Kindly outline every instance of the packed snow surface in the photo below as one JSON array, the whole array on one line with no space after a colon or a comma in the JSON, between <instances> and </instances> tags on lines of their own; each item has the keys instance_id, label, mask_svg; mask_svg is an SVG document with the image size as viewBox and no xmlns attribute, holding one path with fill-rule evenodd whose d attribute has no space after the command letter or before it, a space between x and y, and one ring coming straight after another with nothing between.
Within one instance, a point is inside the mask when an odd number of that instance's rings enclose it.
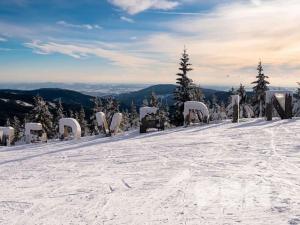
<instances>
[{"instance_id":1,"label":"packed snow surface","mask_svg":"<svg viewBox=\"0 0 300 225\"><path fill-rule=\"evenodd\" d=\"M110 138L91 137L75 141L67 141L44 144L0 148L0 225L65 224L156 225L162 224L179 225L192 225L207 224L211 225L228 224L295 225L300 223L300 119L280 121L248 120L239 124L233 124L228 121L217 124L172 129L161 132L139 135L137 131Z\"/></svg>"}]
</instances>

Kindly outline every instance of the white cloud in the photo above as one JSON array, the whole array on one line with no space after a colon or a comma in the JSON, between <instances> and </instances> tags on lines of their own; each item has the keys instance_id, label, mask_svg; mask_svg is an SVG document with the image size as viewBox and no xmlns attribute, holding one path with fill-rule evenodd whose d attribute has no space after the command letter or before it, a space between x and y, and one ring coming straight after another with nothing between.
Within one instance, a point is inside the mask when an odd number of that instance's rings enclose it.
<instances>
[{"instance_id":1,"label":"white cloud","mask_svg":"<svg viewBox=\"0 0 300 225\"><path fill-rule=\"evenodd\" d=\"M7 42L7 39L3 37L0 37L0 42Z\"/></svg>"},{"instance_id":2,"label":"white cloud","mask_svg":"<svg viewBox=\"0 0 300 225\"><path fill-rule=\"evenodd\" d=\"M169 10L174 8L178 6L179 2L178 1L168 0L108 0L110 3L120 8L130 14L136 14L149 9L154 9Z\"/></svg>"},{"instance_id":3,"label":"white cloud","mask_svg":"<svg viewBox=\"0 0 300 225\"><path fill-rule=\"evenodd\" d=\"M155 61L151 59L147 59L147 58L137 54L136 55L125 50L119 50L123 47L118 45L113 49L107 49L101 46L101 44L90 44L90 45L78 43L68 44L64 43L48 42L47 43L39 41L34 41L23 44L29 48L33 49L35 53L47 55L50 54L58 53L62 54L67 55L76 59L80 59L89 56L94 56L105 59L109 60L113 64L117 66L128 67L143 67L150 64L155 63Z\"/></svg>"},{"instance_id":4,"label":"white cloud","mask_svg":"<svg viewBox=\"0 0 300 225\"><path fill-rule=\"evenodd\" d=\"M133 19L123 16L121 16L120 19L126 22L130 23L134 23L135 21Z\"/></svg>"},{"instance_id":5,"label":"white cloud","mask_svg":"<svg viewBox=\"0 0 300 225\"><path fill-rule=\"evenodd\" d=\"M89 30L98 29L102 29L102 27L98 25L90 24L74 24L63 21L58 21L57 24L62 26L71 28L84 29Z\"/></svg>"},{"instance_id":6,"label":"white cloud","mask_svg":"<svg viewBox=\"0 0 300 225\"><path fill-rule=\"evenodd\" d=\"M299 80L300 64L299 60L300 56L300 33L298 21L300 20L300 13L299 15L300 3L298 0L287 0L283 2L279 0L264 1L259 6L250 1L241 1L220 6L214 10L203 15L184 16L176 19L163 25L162 29L169 30L159 34L155 34L149 37L142 45L146 46L145 51L151 52L171 61L176 61L185 44L191 56L192 63L195 70L191 73L193 79L205 84L218 84L237 85L242 82L248 85L255 79L256 70L256 64L261 57L266 66L266 73L270 75L270 79L273 85L293 85Z\"/></svg>"}]
</instances>

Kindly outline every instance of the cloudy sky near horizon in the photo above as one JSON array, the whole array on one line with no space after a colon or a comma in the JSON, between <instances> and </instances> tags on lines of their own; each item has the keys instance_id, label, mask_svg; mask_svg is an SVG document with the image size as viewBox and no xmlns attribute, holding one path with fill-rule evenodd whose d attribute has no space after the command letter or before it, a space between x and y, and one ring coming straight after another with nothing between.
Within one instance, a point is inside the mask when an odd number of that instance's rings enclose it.
<instances>
[{"instance_id":1,"label":"cloudy sky near horizon","mask_svg":"<svg viewBox=\"0 0 300 225\"><path fill-rule=\"evenodd\" d=\"M75 0L71 2L66 0L0 0L0 82L41 82L46 81L65 82L148 83L171 83L175 82L179 58L184 46L188 49L194 70L190 75L198 84L228 86L242 84L250 86L256 75L256 67L259 60L263 61L265 72L274 86L296 86L296 82L300 80L300 0L294 0L131 0Z\"/></svg>"}]
</instances>

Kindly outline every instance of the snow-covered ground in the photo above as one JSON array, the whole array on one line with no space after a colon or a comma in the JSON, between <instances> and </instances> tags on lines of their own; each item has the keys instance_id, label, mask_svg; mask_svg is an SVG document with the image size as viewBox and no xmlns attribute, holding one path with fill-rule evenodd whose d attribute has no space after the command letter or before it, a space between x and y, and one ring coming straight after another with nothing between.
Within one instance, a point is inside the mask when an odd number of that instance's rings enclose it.
<instances>
[{"instance_id":1,"label":"snow-covered ground","mask_svg":"<svg viewBox=\"0 0 300 225\"><path fill-rule=\"evenodd\" d=\"M262 120L251 120L238 124L225 123L174 129L166 131L141 135L134 132L112 138L102 138L90 137L78 141L60 142L38 145L18 146L10 148L0 148L0 225L67 224L104 224L117 225L121 224L148 225L153 224L188 225L209 224L213 225L224 224L234 224L291 225L300 224L300 119L291 120L267 122Z\"/></svg>"}]
</instances>

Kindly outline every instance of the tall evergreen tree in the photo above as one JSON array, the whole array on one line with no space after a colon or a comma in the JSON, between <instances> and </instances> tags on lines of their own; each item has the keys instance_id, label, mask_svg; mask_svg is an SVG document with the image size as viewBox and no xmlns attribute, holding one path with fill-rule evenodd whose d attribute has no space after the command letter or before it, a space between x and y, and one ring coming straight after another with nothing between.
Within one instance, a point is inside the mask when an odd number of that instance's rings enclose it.
<instances>
[{"instance_id":1,"label":"tall evergreen tree","mask_svg":"<svg viewBox=\"0 0 300 225\"><path fill-rule=\"evenodd\" d=\"M238 90L237 89L237 93L240 97L240 117L249 118L253 117L254 115L253 109L251 105L249 104L248 103L247 93L244 86L241 83L240 86Z\"/></svg>"},{"instance_id":2,"label":"tall evergreen tree","mask_svg":"<svg viewBox=\"0 0 300 225\"><path fill-rule=\"evenodd\" d=\"M129 130L131 126L130 121L130 113L129 115L128 110L126 110L122 112L122 120L120 126L121 130L126 131L128 131Z\"/></svg>"},{"instance_id":3,"label":"tall evergreen tree","mask_svg":"<svg viewBox=\"0 0 300 225\"><path fill-rule=\"evenodd\" d=\"M184 51L180 60L180 66L179 68L180 72L176 74L178 75L177 82L177 86L174 93L175 107L176 111L175 112L174 118L174 122L176 126L183 125L184 120L183 115L184 106L184 102L193 100L193 94L194 86L193 82L187 75L188 72L192 70L191 65L189 62L189 56L186 49L184 49Z\"/></svg>"},{"instance_id":4,"label":"tall evergreen tree","mask_svg":"<svg viewBox=\"0 0 300 225\"><path fill-rule=\"evenodd\" d=\"M95 97L93 100L94 105L92 109L92 114L90 118L90 125L89 130L91 134L99 134L100 131L99 130L96 118L96 113L98 112L102 112L104 111L103 104L101 98Z\"/></svg>"},{"instance_id":5,"label":"tall evergreen tree","mask_svg":"<svg viewBox=\"0 0 300 225\"><path fill-rule=\"evenodd\" d=\"M151 92L150 101L150 106L153 107L158 107L159 105L158 99L155 93L153 91Z\"/></svg>"},{"instance_id":6,"label":"tall evergreen tree","mask_svg":"<svg viewBox=\"0 0 300 225\"><path fill-rule=\"evenodd\" d=\"M201 87L200 86L192 85L192 100L202 102L204 101L204 95Z\"/></svg>"},{"instance_id":7,"label":"tall evergreen tree","mask_svg":"<svg viewBox=\"0 0 300 225\"><path fill-rule=\"evenodd\" d=\"M107 99L107 103L105 107L106 114L106 118L109 125L110 124L112 120L114 114L118 112L119 112L119 104L117 100L111 97Z\"/></svg>"},{"instance_id":8,"label":"tall evergreen tree","mask_svg":"<svg viewBox=\"0 0 300 225\"><path fill-rule=\"evenodd\" d=\"M265 95L267 90L269 89L268 86L270 83L266 79L270 78L264 74L263 71L262 62L260 61L257 68L258 73L257 77L256 75L257 80L251 83L255 85L253 88L254 95L253 99L254 109L257 116L261 117L264 115L265 107Z\"/></svg>"},{"instance_id":9,"label":"tall evergreen tree","mask_svg":"<svg viewBox=\"0 0 300 225\"><path fill-rule=\"evenodd\" d=\"M132 100L130 114L130 124L132 128L137 128L139 125L139 116L137 111L136 106Z\"/></svg>"},{"instance_id":10,"label":"tall evergreen tree","mask_svg":"<svg viewBox=\"0 0 300 225\"><path fill-rule=\"evenodd\" d=\"M35 96L37 97L34 97L34 107L32 111L31 118L34 121L32 122L37 122L42 124L43 130L47 135L50 139L51 138L55 135L53 132L53 126L52 119L53 121L53 116L50 112L47 104L43 99L43 98L39 96Z\"/></svg>"},{"instance_id":11,"label":"tall evergreen tree","mask_svg":"<svg viewBox=\"0 0 300 225\"><path fill-rule=\"evenodd\" d=\"M64 112L64 111L61 100L60 98L57 104L56 103L54 114L53 112L54 116L53 114L54 119L53 124L54 122L54 129L56 134L58 134L59 128L59 121L60 119L65 117Z\"/></svg>"},{"instance_id":12,"label":"tall evergreen tree","mask_svg":"<svg viewBox=\"0 0 300 225\"><path fill-rule=\"evenodd\" d=\"M238 90L237 89L237 93L240 97L240 104L245 104L247 101L247 94L245 88L241 83L240 86Z\"/></svg>"},{"instance_id":13,"label":"tall evergreen tree","mask_svg":"<svg viewBox=\"0 0 300 225\"><path fill-rule=\"evenodd\" d=\"M298 99L300 99L300 82L297 82L297 83L299 87L297 88L296 97Z\"/></svg>"},{"instance_id":14,"label":"tall evergreen tree","mask_svg":"<svg viewBox=\"0 0 300 225\"><path fill-rule=\"evenodd\" d=\"M78 114L78 121L81 127L81 131L82 130L81 136L85 136L88 135L89 131L88 126L88 124L86 120L85 110L84 109L82 105L81 108Z\"/></svg>"},{"instance_id":15,"label":"tall evergreen tree","mask_svg":"<svg viewBox=\"0 0 300 225\"><path fill-rule=\"evenodd\" d=\"M11 126L11 123L10 118L7 118L5 125L7 127Z\"/></svg>"},{"instance_id":16,"label":"tall evergreen tree","mask_svg":"<svg viewBox=\"0 0 300 225\"><path fill-rule=\"evenodd\" d=\"M14 142L19 141L21 139L22 135L22 128L20 120L19 121L18 117L14 116L12 123L13 124L11 124L14 129Z\"/></svg>"},{"instance_id":17,"label":"tall evergreen tree","mask_svg":"<svg viewBox=\"0 0 300 225\"><path fill-rule=\"evenodd\" d=\"M293 110L293 115L296 117L300 117L300 82L298 83L299 87L298 86L297 90L294 101Z\"/></svg>"},{"instance_id":18,"label":"tall evergreen tree","mask_svg":"<svg viewBox=\"0 0 300 225\"><path fill-rule=\"evenodd\" d=\"M149 103L147 98L145 98L142 103L142 106L145 107L149 106Z\"/></svg>"}]
</instances>

